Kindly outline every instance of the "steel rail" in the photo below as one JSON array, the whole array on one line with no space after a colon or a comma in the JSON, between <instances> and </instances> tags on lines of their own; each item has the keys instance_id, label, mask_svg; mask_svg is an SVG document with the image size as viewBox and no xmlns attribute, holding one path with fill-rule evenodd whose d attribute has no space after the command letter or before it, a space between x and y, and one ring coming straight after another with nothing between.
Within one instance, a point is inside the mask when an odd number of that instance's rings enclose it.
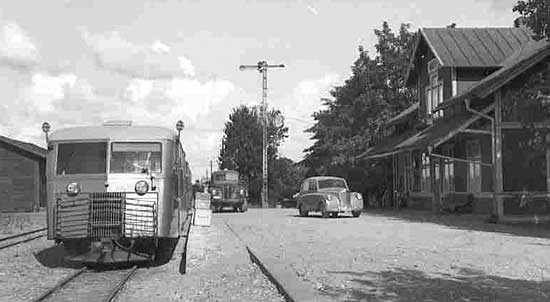
<instances>
[{"instance_id":1,"label":"steel rail","mask_svg":"<svg viewBox=\"0 0 550 302\"><path fill-rule=\"evenodd\" d=\"M32 301L37 302L43 301L47 298L53 293L58 290L62 287L67 283L74 279L79 275L86 271L88 269L84 268L83 268L63 279L59 282L52 288L44 293L34 300Z\"/></svg>"},{"instance_id":2,"label":"steel rail","mask_svg":"<svg viewBox=\"0 0 550 302\"><path fill-rule=\"evenodd\" d=\"M33 302L39 302L44 301L51 297L53 294L61 289L70 282L75 280L78 276L84 273L93 273L92 271L86 268L83 268L79 270L59 281L56 285L45 292L35 299L34 298ZM135 273L139 266L134 265L129 271L125 273L121 280L116 284L116 286L109 290L109 295L102 300L106 302L111 302L113 301L129 279Z\"/></svg>"},{"instance_id":3,"label":"steel rail","mask_svg":"<svg viewBox=\"0 0 550 302\"><path fill-rule=\"evenodd\" d=\"M105 300L107 302L111 302L116 296L123 287L124 285L135 272L137 269L138 268L137 265L134 265L130 270L116 286Z\"/></svg>"},{"instance_id":4,"label":"steel rail","mask_svg":"<svg viewBox=\"0 0 550 302\"><path fill-rule=\"evenodd\" d=\"M42 237L47 236L44 234L40 234L42 235L39 235L22 240L17 241L12 243L1 246L0 245L0 250L2 250L12 246L17 245L21 243L25 243Z\"/></svg>"},{"instance_id":5,"label":"steel rail","mask_svg":"<svg viewBox=\"0 0 550 302\"><path fill-rule=\"evenodd\" d=\"M40 228L42 229L38 229L22 233L9 236L1 238L0 237L0 242L11 239L24 236L27 235L35 233L42 231L44 231L48 228Z\"/></svg>"}]
</instances>

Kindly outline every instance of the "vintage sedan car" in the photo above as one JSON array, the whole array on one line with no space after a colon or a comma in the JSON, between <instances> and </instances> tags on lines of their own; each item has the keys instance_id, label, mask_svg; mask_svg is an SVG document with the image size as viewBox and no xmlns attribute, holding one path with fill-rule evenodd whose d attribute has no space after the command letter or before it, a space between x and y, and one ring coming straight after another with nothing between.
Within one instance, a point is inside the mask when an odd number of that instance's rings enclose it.
<instances>
[{"instance_id":1,"label":"vintage sedan car","mask_svg":"<svg viewBox=\"0 0 550 302\"><path fill-rule=\"evenodd\" d=\"M359 217L363 208L363 201L362 194L350 191L344 178L325 176L317 176L305 179L300 186L300 191L297 195L297 207L301 216L308 216L309 212L320 212L323 217L338 217L339 213L350 213L355 217Z\"/></svg>"}]
</instances>

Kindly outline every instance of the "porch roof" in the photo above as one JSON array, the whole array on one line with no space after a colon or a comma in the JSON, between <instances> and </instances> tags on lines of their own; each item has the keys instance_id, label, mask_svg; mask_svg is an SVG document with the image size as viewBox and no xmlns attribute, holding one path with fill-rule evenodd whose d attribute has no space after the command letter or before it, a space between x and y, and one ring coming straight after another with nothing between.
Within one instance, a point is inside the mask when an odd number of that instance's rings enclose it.
<instances>
[{"instance_id":1,"label":"porch roof","mask_svg":"<svg viewBox=\"0 0 550 302\"><path fill-rule=\"evenodd\" d=\"M414 130L408 130L401 134L387 137L381 140L372 147L368 149L363 153L357 156L358 159L371 159L385 157L399 152L396 147L403 142L418 132Z\"/></svg>"},{"instance_id":2,"label":"porch roof","mask_svg":"<svg viewBox=\"0 0 550 302\"><path fill-rule=\"evenodd\" d=\"M397 136L387 138L369 149L357 157L364 159L371 159L389 156L401 152L415 150L422 150L430 146L436 147L444 143L453 137L461 131L467 128L480 117L467 112L446 118L442 118L437 120L430 126L421 131L409 131ZM490 106L481 111L485 113L493 109L493 106Z\"/></svg>"},{"instance_id":3,"label":"porch roof","mask_svg":"<svg viewBox=\"0 0 550 302\"><path fill-rule=\"evenodd\" d=\"M466 128L480 117L469 113L463 113L444 119L439 119L429 127L418 133L410 137L406 140L396 146L396 149L403 151L417 149L425 149L429 146L437 147L453 137L462 130L466 129Z\"/></svg>"},{"instance_id":4,"label":"porch roof","mask_svg":"<svg viewBox=\"0 0 550 302\"><path fill-rule=\"evenodd\" d=\"M419 108L419 102L416 102L409 107L390 119L384 124L384 127L390 127L394 125L399 123L404 120L412 114L417 112Z\"/></svg>"}]
</instances>

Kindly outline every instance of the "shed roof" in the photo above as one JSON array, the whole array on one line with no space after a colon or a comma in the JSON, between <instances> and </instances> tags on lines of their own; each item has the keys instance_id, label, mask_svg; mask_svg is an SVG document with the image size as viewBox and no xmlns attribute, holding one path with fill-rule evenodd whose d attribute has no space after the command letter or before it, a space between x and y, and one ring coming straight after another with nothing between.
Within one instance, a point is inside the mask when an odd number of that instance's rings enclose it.
<instances>
[{"instance_id":1,"label":"shed roof","mask_svg":"<svg viewBox=\"0 0 550 302\"><path fill-rule=\"evenodd\" d=\"M18 149L36 156L45 159L47 154L47 150L34 144L12 139L7 137L3 136L0 135L0 142L3 143L10 145Z\"/></svg>"},{"instance_id":2,"label":"shed roof","mask_svg":"<svg viewBox=\"0 0 550 302\"><path fill-rule=\"evenodd\" d=\"M173 139L176 134L175 130L172 130L167 128L154 126L87 126L83 127L75 127L65 128L53 131L50 137L50 141L93 139L102 140L136 140L159 139Z\"/></svg>"},{"instance_id":3,"label":"shed roof","mask_svg":"<svg viewBox=\"0 0 550 302\"><path fill-rule=\"evenodd\" d=\"M438 106L438 110L444 108L466 99L484 98L492 93L512 80L550 55L550 43L545 40L531 41L518 50L503 62L503 67L483 79L467 90L460 94L445 101Z\"/></svg>"}]
</instances>

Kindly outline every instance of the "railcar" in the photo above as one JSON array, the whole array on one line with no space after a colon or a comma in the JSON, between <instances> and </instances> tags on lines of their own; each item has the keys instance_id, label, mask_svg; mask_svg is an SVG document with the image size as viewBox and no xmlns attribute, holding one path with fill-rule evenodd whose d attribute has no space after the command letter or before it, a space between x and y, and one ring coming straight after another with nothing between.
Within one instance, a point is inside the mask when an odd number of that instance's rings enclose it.
<instances>
[{"instance_id":1,"label":"railcar","mask_svg":"<svg viewBox=\"0 0 550 302\"><path fill-rule=\"evenodd\" d=\"M213 211L220 211L225 207L230 207L235 211L239 211L243 212L247 211L248 202L247 201L248 192L246 182L247 181L240 177L238 171L228 170L213 171L209 190L211 194L211 206Z\"/></svg>"},{"instance_id":2,"label":"railcar","mask_svg":"<svg viewBox=\"0 0 550 302\"><path fill-rule=\"evenodd\" d=\"M45 122L43 126L48 146L46 175L47 181L47 238L63 246L66 258L83 263L111 263L145 261L164 263L170 260L192 206L191 172L180 139L183 122L177 122L177 132L166 128L150 126L132 126L131 122L105 122L102 126L74 127L55 130L48 137L49 125Z\"/></svg>"}]
</instances>

